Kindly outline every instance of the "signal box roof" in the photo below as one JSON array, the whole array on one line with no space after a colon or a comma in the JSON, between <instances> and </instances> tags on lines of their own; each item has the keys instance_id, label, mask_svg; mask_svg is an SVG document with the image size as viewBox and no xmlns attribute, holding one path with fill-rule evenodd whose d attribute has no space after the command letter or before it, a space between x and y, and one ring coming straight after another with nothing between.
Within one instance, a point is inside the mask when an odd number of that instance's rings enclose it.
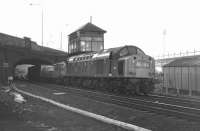
<instances>
[{"instance_id":1,"label":"signal box roof","mask_svg":"<svg viewBox=\"0 0 200 131\"><path fill-rule=\"evenodd\" d=\"M106 33L106 31L95 25L89 22L88 23L84 25L75 31L68 35L70 36L75 33L79 31L88 32L97 32Z\"/></svg>"}]
</instances>

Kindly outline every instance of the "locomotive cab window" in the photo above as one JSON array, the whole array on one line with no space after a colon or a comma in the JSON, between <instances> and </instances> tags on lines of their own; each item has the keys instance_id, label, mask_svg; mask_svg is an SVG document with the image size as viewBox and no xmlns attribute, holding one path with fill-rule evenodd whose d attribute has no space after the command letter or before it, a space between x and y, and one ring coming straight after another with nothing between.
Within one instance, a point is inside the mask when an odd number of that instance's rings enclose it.
<instances>
[{"instance_id":1,"label":"locomotive cab window","mask_svg":"<svg viewBox=\"0 0 200 131\"><path fill-rule=\"evenodd\" d=\"M137 50L137 54L141 55L145 55L145 54L142 50L138 49Z\"/></svg>"},{"instance_id":2,"label":"locomotive cab window","mask_svg":"<svg viewBox=\"0 0 200 131\"><path fill-rule=\"evenodd\" d=\"M129 50L129 54L137 54L137 48L133 47L129 47L128 50Z\"/></svg>"},{"instance_id":3,"label":"locomotive cab window","mask_svg":"<svg viewBox=\"0 0 200 131\"><path fill-rule=\"evenodd\" d=\"M127 55L129 54L127 53L129 53L127 48L125 48L121 50L120 53L120 57Z\"/></svg>"}]
</instances>

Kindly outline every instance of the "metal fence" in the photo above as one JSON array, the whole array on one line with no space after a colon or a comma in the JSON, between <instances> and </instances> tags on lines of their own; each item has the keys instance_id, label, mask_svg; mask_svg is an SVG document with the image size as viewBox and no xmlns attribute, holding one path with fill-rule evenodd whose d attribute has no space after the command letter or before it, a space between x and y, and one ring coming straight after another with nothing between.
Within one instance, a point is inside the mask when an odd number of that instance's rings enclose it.
<instances>
[{"instance_id":1,"label":"metal fence","mask_svg":"<svg viewBox=\"0 0 200 131\"><path fill-rule=\"evenodd\" d=\"M187 51L183 52L179 51L181 52L171 53L160 55L155 57L155 59L161 59L174 58L178 57L191 56L200 55L200 51L194 49L193 51Z\"/></svg>"}]
</instances>

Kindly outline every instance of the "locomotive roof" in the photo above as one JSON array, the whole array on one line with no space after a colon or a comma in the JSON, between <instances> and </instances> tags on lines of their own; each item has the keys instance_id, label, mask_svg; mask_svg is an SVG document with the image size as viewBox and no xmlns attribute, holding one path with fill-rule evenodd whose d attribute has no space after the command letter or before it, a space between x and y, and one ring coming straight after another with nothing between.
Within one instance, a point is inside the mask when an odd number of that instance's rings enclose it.
<instances>
[{"instance_id":1,"label":"locomotive roof","mask_svg":"<svg viewBox=\"0 0 200 131\"><path fill-rule=\"evenodd\" d=\"M135 46L120 46L122 47L111 48L102 50L98 52L87 53L75 56L70 57L68 60L69 62L76 61L85 61L93 59L102 59L109 58L111 54L111 57L121 57L134 54L137 54L138 48L144 55L144 52L142 50ZM126 50L124 51L122 53L122 50Z\"/></svg>"},{"instance_id":2,"label":"locomotive roof","mask_svg":"<svg viewBox=\"0 0 200 131\"><path fill-rule=\"evenodd\" d=\"M108 52L112 52L112 56L113 55L119 54L121 50L126 49L127 49L129 55L132 54L137 54L138 49L144 54L145 54L141 49L135 46L129 45L130 46L126 45L124 46L117 47L115 48L111 48L107 49ZM134 51L131 51L131 49L134 49Z\"/></svg>"}]
</instances>

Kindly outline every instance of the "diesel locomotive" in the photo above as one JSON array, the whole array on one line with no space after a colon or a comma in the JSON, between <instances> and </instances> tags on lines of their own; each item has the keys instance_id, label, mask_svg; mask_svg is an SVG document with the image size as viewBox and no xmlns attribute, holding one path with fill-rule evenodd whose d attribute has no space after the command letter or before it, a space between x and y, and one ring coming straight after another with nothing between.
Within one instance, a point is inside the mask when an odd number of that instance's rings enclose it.
<instances>
[{"instance_id":1,"label":"diesel locomotive","mask_svg":"<svg viewBox=\"0 0 200 131\"><path fill-rule=\"evenodd\" d=\"M90 88L100 90L105 90L117 93L134 94L147 94L154 89L154 83L155 61L153 58L147 55L139 48L135 46L123 46L121 47L113 48L101 50L102 51L96 52L85 53L69 57L65 63L66 72L62 79L65 85L72 86L76 86L86 88Z\"/></svg>"}]
</instances>

